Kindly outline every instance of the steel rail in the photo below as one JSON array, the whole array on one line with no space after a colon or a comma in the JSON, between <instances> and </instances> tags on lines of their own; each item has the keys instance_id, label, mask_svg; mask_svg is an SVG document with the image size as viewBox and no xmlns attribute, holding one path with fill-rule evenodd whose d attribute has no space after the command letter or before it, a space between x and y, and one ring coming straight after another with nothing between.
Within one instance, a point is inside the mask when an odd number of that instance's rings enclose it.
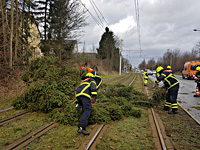
<instances>
[{"instance_id":1,"label":"steel rail","mask_svg":"<svg viewBox=\"0 0 200 150\"><path fill-rule=\"evenodd\" d=\"M52 122L53 123L47 124L33 131L24 137L14 142L6 147L5 150L20 150L27 145L33 141L37 138L41 136L48 131L57 125L58 124L56 124Z\"/></svg>"},{"instance_id":2,"label":"steel rail","mask_svg":"<svg viewBox=\"0 0 200 150\"><path fill-rule=\"evenodd\" d=\"M14 108L12 105L11 107L0 109L0 113L10 110Z\"/></svg>"},{"instance_id":3,"label":"steel rail","mask_svg":"<svg viewBox=\"0 0 200 150\"><path fill-rule=\"evenodd\" d=\"M130 82L129 86L131 86L135 80L136 78L136 74L131 82Z\"/></svg>"},{"instance_id":4,"label":"steel rail","mask_svg":"<svg viewBox=\"0 0 200 150\"><path fill-rule=\"evenodd\" d=\"M115 83L119 84L122 83L128 79L128 78L132 76L132 74L130 74L128 75L123 78L121 78L121 80Z\"/></svg>"},{"instance_id":5,"label":"steel rail","mask_svg":"<svg viewBox=\"0 0 200 150\"><path fill-rule=\"evenodd\" d=\"M11 121L23 115L29 113L27 112L24 112L20 113L14 116L1 120L0 121L0 126L1 126L6 123Z\"/></svg>"},{"instance_id":6,"label":"steel rail","mask_svg":"<svg viewBox=\"0 0 200 150\"><path fill-rule=\"evenodd\" d=\"M158 121L157 122L156 116L152 107L151 110L153 117L156 127L159 137L160 142L163 150L167 150L163 137L159 126Z\"/></svg>"},{"instance_id":7,"label":"steel rail","mask_svg":"<svg viewBox=\"0 0 200 150\"><path fill-rule=\"evenodd\" d=\"M161 130L158 122L154 111L152 107L151 106L151 111L153 118L156 128L160 142L162 149L163 150L167 150L165 142L161 132ZM149 96L149 92L147 88L145 88L145 89L147 96ZM142 76L141 77L143 80Z\"/></svg>"},{"instance_id":8,"label":"steel rail","mask_svg":"<svg viewBox=\"0 0 200 150\"><path fill-rule=\"evenodd\" d=\"M103 125L102 124L96 133L87 146L85 150L89 150L89 149L92 145L96 139L96 138L103 128L105 126Z\"/></svg>"},{"instance_id":9,"label":"steel rail","mask_svg":"<svg viewBox=\"0 0 200 150\"><path fill-rule=\"evenodd\" d=\"M181 107L193 120L199 125L200 125L200 121L199 121L188 111L184 108L177 102L180 108Z\"/></svg>"}]
</instances>

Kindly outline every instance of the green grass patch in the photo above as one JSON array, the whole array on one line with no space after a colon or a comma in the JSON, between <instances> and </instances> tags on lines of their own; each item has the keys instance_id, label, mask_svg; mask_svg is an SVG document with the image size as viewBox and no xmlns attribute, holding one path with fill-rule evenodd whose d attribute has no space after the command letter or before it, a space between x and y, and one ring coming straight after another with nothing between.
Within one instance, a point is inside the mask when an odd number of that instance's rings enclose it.
<instances>
[{"instance_id":1,"label":"green grass patch","mask_svg":"<svg viewBox=\"0 0 200 150\"><path fill-rule=\"evenodd\" d=\"M122 150L127 150L132 149L136 150L143 149L145 150L150 149L152 150L155 149L152 135L150 126L149 125L148 114L146 110L141 110L143 111L142 115L143 114L141 118L137 118L129 117L125 119L122 121L116 121L110 125L110 126L105 133L105 134L102 138L102 140L99 145L96 146L97 150L102 150L116 148Z\"/></svg>"},{"instance_id":2,"label":"green grass patch","mask_svg":"<svg viewBox=\"0 0 200 150\"><path fill-rule=\"evenodd\" d=\"M200 110L200 107L199 107L195 106L197 107L191 107L194 108L198 110Z\"/></svg>"},{"instance_id":3,"label":"green grass patch","mask_svg":"<svg viewBox=\"0 0 200 150\"><path fill-rule=\"evenodd\" d=\"M177 93L179 94L188 95L190 93Z\"/></svg>"},{"instance_id":4,"label":"green grass patch","mask_svg":"<svg viewBox=\"0 0 200 150\"><path fill-rule=\"evenodd\" d=\"M78 134L77 131L77 126L71 126L61 125L60 123L60 125L54 128L49 131L43 136L33 142L26 147L29 147L31 149L43 150L45 149L62 150L66 149L69 150L74 150L79 148L80 146L84 141L87 136L85 136L82 134ZM91 132L91 130L95 127L91 125L92 126L88 126L87 131ZM23 149L25 150L25 148Z\"/></svg>"},{"instance_id":5,"label":"green grass patch","mask_svg":"<svg viewBox=\"0 0 200 150\"><path fill-rule=\"evenodd\" d=\"M14 109L0 113L0 120L2 120L10 117L18 114L24 111L25 110L17 110Z\"/></svg>"},{"instance_id":6,"label":"green grass patch","mask_svg":"<svg viewBox=\"0 0 200 150\"><path fill-rule=\"evenodd\" d=\"M1 105L0 104L0 109L2 109L7 108L12 106L13 98L7 98L5 99L0 101Z\"/></svg>"},{"instance_id":7,"label":"green grass patch","mask_svg":"<svg viewBox=\"0 0 200 150\"><path fill-rule=\"evenodd\" d=\"M19 139L43 125L46 124L51 121L45 114L31 113L29 114L27 114L16 119L15 120L5 124L0 128L0 149L1 149Z\"/></svg>"}]
</instances>

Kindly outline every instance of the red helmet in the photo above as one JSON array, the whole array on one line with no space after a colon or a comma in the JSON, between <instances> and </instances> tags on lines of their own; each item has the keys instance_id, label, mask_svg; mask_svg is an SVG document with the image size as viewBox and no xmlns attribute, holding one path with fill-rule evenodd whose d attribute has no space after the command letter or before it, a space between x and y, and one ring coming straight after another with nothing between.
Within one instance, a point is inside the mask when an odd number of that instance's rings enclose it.
<instances>
[{"instance_id":1,"label":"red helmet","mask_svg":"<svg viewBox=\"0 0 200 150\"><path fill-rule=\"evenodd\" d=\"M85 69L85 67L80 67L80 71L81 70Z\"/></svg>"},{"instance_id":2,"label":"red helmet","mask_svg":"<svg viewBox=\"0 0 200 150\"><path fill-rule=\"evenodd\" d=\"M92 69L87 67L88 73L95 71Z\"/></svg>"}]
</instances>

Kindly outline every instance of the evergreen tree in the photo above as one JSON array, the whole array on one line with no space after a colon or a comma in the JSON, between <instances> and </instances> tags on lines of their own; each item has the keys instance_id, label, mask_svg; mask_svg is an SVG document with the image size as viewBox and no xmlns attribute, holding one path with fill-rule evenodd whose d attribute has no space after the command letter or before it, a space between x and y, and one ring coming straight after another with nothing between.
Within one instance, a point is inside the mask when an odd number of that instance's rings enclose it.
<instances>
[{"instance_id":1,"label":"evergreen tree","mask_svg":"<svg viewBox=\"0 0 200 150\"><path fill-rule=\"evenodd\" d=\"M106 27L106 32L103 34L101 39L99 43L99 48L97 49L98 55L99 58L102 59L107 59L109 62L109 67L110 67L115 70L118 70L119 66L119 48L116 47L117 43L117 42L114 37L114 33L111 31Z\"/></svg>"},{"instance_id":2,"label":"evergreen tree","mask_svg":"<svg viewBox=\"0 0 200 150\"><path fill-rule=\"evenodd\" d=\"M51 43L51 47L56 55L59 56L60 60L61 60L62 53L65 49L65 40L70 39L70 38L79 36L80 35L76 33L79 32L80 32L81 27L82 27L88 24L85 23L85 15L86 11L82 9L80 8L82 8L79 1L73 0L53 0L55 1L51 1L50 5L49 18L49 24L50 26L48 30L48 39L51 41L48 43Z\"/></svg>"}]
</instances>

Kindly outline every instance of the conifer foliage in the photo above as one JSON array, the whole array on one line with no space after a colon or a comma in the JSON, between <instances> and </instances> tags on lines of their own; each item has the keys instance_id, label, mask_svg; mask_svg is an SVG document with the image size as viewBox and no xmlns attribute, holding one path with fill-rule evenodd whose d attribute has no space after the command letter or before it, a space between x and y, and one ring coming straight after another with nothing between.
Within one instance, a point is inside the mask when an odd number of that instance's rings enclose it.
<instances>
[{"instance_id":1,"label":"conifer foliage","mask_svg":"<svg viewBox=\"0 0 200 150\"><path fill-rule=\"evenodd\" d=\"M103 34L101 39L99 43L99 48L97 49L98 55L99 58L102 59L106 59L108 62L110 68L114 70L118 70L119 68L119 47L117 47L117 40L115 40L114 35L115 34L106 27L106 32Z\"/></svg>"}]
</instances>

